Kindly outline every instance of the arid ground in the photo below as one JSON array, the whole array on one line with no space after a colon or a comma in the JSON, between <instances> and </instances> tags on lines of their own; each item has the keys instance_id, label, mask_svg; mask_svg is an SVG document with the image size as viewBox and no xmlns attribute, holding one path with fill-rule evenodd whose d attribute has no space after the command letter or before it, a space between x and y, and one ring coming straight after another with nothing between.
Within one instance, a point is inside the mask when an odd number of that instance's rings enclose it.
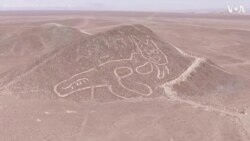
<instances>
[{"instance_id":1,"label":"arid ground","mask_svg":"<svg viewBox=\"0 0 250 141\"><path fill-rule=\"evenodd\" d=\"M131 12L1 12L0 17L0 141L250 141L250 80L250 16L235 15L207 14L135 13Z\"/></svg>"}]
</instances>

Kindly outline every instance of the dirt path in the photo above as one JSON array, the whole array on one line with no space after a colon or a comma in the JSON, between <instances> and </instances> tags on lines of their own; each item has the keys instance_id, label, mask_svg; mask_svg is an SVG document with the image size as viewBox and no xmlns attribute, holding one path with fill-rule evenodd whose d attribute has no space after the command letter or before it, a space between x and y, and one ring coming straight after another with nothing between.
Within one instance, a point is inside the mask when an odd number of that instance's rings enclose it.
<instances>
[{"instance_id":1,"label":"dirt path","mask_svg":"<svg viewBox=\"0 0 250 141\"><path fill-rule=\"evenodd\" d=\"M177 47L173 45L171 46L175 47L182 55L194 58L195 59L191 65L181 74L175 79L171 81L167 82L161 86L165 91L165 93L169 100L187 104L192 106L193 107L197 108L201 108L207 111L219 113L220 115L224 115L229 116L239 121L239 122L243 128L246 136L250 139L250 115L247 115L247 113L245 111L241 112L237 109L230 109L224 106L209 105L203 104L190 100L179 97L177 95L173 88L174 85L187 80L188 77L190 77L190 74L196 71L196 70L200 65L202 63L206 61L205 59L193 56L186 53L181 50ZM211 67L214 67L221 70L221 68L207 62ZM223 70L222 70L222 71L226 72Z\"/></svg>"},{"instance_id":2,"label":"dirt path","mask_svg":"<svg viewBox=\"0 0 250 141\"><path fill-rule=\"evenodd\" d=\"M167 93L167 98L168 96L169 100L187 104L195 108L201 108L205 111L210 112L215 112L223 116L229 116L237 120L242 128L244 133L246 137L250 140L250 115L249 115L246 113L242 113L237 110L237 109L235 110L220 106L214 107L216 106L207 105L195 102L191 100L181 99L183 98L178 97L175 95L172 94L168 95Z\"/></svg>"}]
</instances>

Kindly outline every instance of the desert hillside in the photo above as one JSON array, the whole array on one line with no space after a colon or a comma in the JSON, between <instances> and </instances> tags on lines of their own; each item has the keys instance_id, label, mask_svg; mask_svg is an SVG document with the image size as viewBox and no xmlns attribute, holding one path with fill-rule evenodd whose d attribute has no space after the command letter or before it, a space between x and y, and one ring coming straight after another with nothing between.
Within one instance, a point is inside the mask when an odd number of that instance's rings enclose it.
<instances>
[{"instance_id":1,"label":"desert hillside","mask_svg":"<svg viewBox=\"0 0 250 141\"><path fill-rule=\"evenodd\" d=\"M249 114L250 98L249 94L250 76L249 46L250 24L249 16L228 15L211 13L206 14L190 13L127 12L63 11L0 11L0 22L0 141L250 141L250 118Z\"/></svg>"},{"instance_id":2,"label":"desert hillside","mask_svg":"<svg viewBox=\"0 0 250 141\"><path fill-rule=\"evenodd\" d=\"M171 97L173 95L184 96L199 96L208 95L219 92L223 92L240 89L245 87L245 80L241 82L241 78L230 74L223 70L218 66L206 59L193 56L186 53L173 45L165 42L150 29L141 25L130 25L128 26L120 26L102 33L83 38L55 51L49 56L40 60L24 73L16 76L16 78L9 81L2 81L3 88L7 89L15 95L28 98L42 97L65 98L80 101L96 100L101 102L140 97L150 98L154 97L165 96Z\"/></svg>"},{"instance_id":3,"label":"desert hillside","mask_svg":"<svg viewBox=\"0 0 250 141\"><path fill-rule=\"evenodd\" d=\"M13 81L17 77L36 66L38 64L43 60L50 56L65 46L69 46L76 41L89 36L86 34L81 32L77 29L70 27L52 23L47 23L49 24L44 24L39 26L35 26L27 29L21 29L15 30L8 34L3 34L6 36L1 38L0 45L0 52L1 64L6 68L0 71L1 87L6 83Z\"/></svg>"}]
</instances>

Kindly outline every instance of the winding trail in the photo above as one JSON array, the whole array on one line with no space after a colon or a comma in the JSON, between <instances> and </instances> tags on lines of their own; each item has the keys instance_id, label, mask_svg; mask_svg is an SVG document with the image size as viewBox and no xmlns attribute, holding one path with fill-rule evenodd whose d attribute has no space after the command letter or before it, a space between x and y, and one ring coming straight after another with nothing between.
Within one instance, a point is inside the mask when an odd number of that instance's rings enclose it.
<instances>
[{"instance_id":1,"label":"winding trail","mask_svg":"<svg viewBox=\"0 0 250 141\"><path fill-rule=\"evenodd\" d=\"M196 72L194 71L199 67L201 63L205 62L205 59L201 58L196 58L198 59L195 59L193 63L188 67L186 71L183 72L180 76L173 80L166 83L164 83L168 86L172 86L176 84L179 84L181 82L186 81L192 72Z\"/></svg>"},{"instance_id":2,"label":"winding trail","mask_svg":"<svg viewBox=\"0 0 250 141\"><path fill-rule=\"evenodd\" d=\"M184 99L179 97L174 94L168 93L166 93L166 96L170 99L168 100L175 101L181 103L187 104L195 108L201 108L205 111L211 112L215 112L221 115L223 115L231 117L237 120L240 125L242 128L244 133L243 133L250 141L250 115L245 114L247 113L242 113L237 110L233 109L225 108L227 107L218 106L214 107L216 106L207 105L196 102L195 102L191 100Z\"/></svg>"},{"instance_id":3,"label":"winding trail","mask_svg":"<svg viewBox=\"0 0 250 141\"><path fill-rule=\"evenodd\" d=\"M205 59L193 56L186 53L181 50L177 47L173 45L182 55L194 58L195 59L191 65L178 77L177 78L162 85L160 87L164 89L165 93L169 100L174 101L181 103L187 104L193 107L197 108L201 108L207 111L219 113L221 115L225 115L233 118L237 120L241 125L240 125L244 131L245 136L250 140L250 115L247 115L246 111L242 112L241 112L237 109L231 109L224 106L210 105L208 105L200 103L190 100L179 97L178 97L177 93L173 90L173 86L176 84L178 84L181 82L186 81L189 76L190 78L190 74L196 71L196 70L200 65L201 64L206 61ZM221 70L221 68L207 62L211 67L214 67Z\"/></svg>"}]
</instances>

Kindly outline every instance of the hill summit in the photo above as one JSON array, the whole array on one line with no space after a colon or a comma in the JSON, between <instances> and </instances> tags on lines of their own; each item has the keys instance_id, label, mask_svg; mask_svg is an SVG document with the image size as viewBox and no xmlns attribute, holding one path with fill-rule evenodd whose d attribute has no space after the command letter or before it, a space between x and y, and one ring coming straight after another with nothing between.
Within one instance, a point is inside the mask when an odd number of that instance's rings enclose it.
<instances>
[{"instance_id":1,"label":"hill summit","mask_svg":"<svg viewBox=\"0 0 250 141\"><path fill-rule=\"evenodd\" d=\"M128 99L138 97L152 98L164 95L170 96L175 94L180 95L203 95L219 91L223 91L241 88L245 84L240 82L239 78L224 71L218 66L208 60L190 55L182 51L178 48L170 44L163 41L147 27L140 25L129 25L127 26L122 26L78 40L71 44L59 50L35 65L29 70L12 81L4 83L3 88L10 90L14 94L23 97L48 97L72 99L81 101L90 100L94 100L103 102L121 99Z\"/></svg>"}]
</instances>

